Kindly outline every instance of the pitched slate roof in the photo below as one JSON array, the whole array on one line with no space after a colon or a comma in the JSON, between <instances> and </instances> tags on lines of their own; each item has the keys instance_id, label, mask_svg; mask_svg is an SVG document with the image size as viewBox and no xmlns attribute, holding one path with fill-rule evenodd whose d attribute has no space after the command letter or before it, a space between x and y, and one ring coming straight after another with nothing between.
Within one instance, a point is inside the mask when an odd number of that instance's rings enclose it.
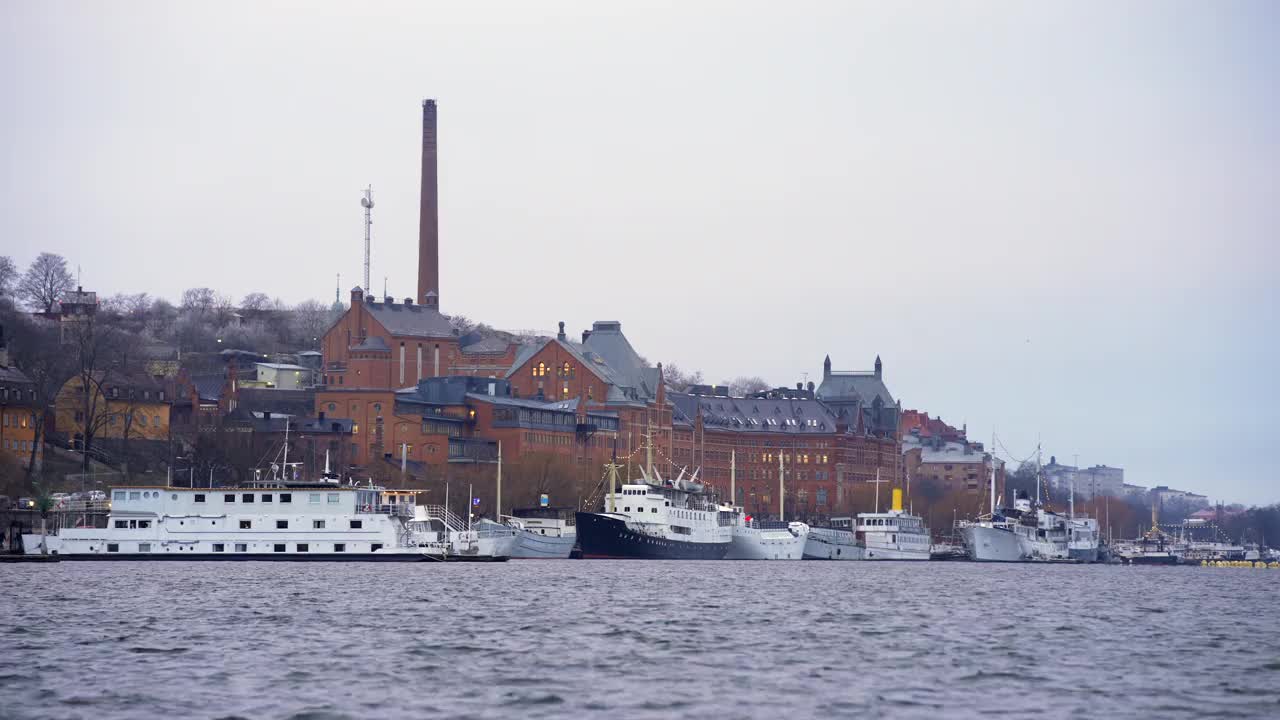
<instances>
[{"instance_id":1,"label":"pitched slate roof","mask_svg":"<svg viewBox=\"0 0 1280 720\"><path fill-rule=\"evenodd\" d=\"M874 403L875 398L879 397L885 407L894 405L895 401L881 378L870 372L865 373L839 372L824 378L816 393L817 398L824 400L845 401L860 400L864 406L869 407Z\"/></svg>"},{"instance_id":2,"label":"pitched slate roof","mask_svg":"<svg viewBox=\"0 0 1280 720\"><path fill-rule=\"evenodd\" d=\"M509 345L508 341L496 336L483 337L473 333L459 340L461 352L465 354L500 354L505 353Z\"/></svg>"},{"instance_id":3,"label":"pitched slate roof","mask_svg":"<svg viewBox=\"0 0 1280 720\"><path fill-rule=\"evenodd\" d=\"M718 429L745 432L812 434L830 434L836 432L837 417L832 410L820 401L808 399L786 399L740 398L692 395L684 393L668 393L674 406L673 423L692 425L700 409L704 424Z\"/></svg>"},{"instance_id":4,"label":"pitched slate roof","mask_svg":"<svg viewBox=\"0 0 1280 720\"><path fill-rule=\"evenodd\" d=\"M456 333L449 321L437 309L421 305L413 305L390 303L365 302L363 307L375 319L393 336L433 337L453 337Z\"/></svg>"},{"instance_id":5,"label":"pitched slate roof","mask_svg":"<svg viewBox=\"0 0 1280 720\"><path fill-rule=\"evenodd\" d=\"M602 378L608 387L605 401L612 403L627 403L642 402L656 398L659 374L657 368L647 366L622 333L621 324L615 321L599 321L593 324L593 330L584 343L573 342L567 339L551 338L535 346L522 346L506 377L511 377L539 351L551 342L557 343L585 368Z\"/></svg>"},{"instance_id":6,"label":"pitched slate roof","mask_svg":"<svg viewBox=\"0 0 1280 720\"><path fill-rule=\"evenodd\" d=\"M366 351L370 352L377 351L389 353L390 349L384 340L379 336L370 336L359 344L351 348L352 351Z\"/></svg>"},{"instance_id":7,"label":"pitched slate roof","mask_svg":"<svg viewBox=\"0 0 1280 720\"><path fill-rule=\"evenodd\" d=\"M207 375L192 376L191 381L197 392L199 399L218 402L221 398L225 383L225 377L221 374Z\"/></svg>"}]
</instances>

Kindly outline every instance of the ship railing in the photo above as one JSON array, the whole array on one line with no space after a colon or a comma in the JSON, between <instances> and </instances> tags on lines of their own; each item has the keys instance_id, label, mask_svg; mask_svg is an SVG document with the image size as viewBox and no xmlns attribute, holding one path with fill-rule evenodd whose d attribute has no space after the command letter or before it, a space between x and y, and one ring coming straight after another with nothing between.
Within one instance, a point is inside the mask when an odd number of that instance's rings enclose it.
<instances>
[{"instance_id":1,"label":"ship railing","mask_svg":"<svg viewBox=\"0 0 1280 720\"><path fill-rule=\"evenodd\" d=\"M414 514L414 505L406 503L386 503L384 504L370 504L358 505L356 509L356 514L380 514L404 517L412 517Z\"/></svg>"},{"instance_id":2,"label":"ship railing","mask_svg":"<svg viewBox=\"0 0 1280 720\"><path fill-rule=\"evenodd\" d=\"M443 506L439 505L423 505L423 509L428 519L441 521L447 528L453 531L462 531L466 530L467 524L464 520Z\"/></svg>"}]
</instances>

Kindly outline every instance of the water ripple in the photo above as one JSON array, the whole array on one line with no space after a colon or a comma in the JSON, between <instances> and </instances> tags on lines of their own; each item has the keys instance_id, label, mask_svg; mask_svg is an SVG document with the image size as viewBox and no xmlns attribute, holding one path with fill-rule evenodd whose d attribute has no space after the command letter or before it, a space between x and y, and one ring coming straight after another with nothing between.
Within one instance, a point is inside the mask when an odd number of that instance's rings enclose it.
<instances>
[{"instance_id":1,"label":"water ripple","mask_svg":"<svg viewBox=\"0 0 1280 720\"><path fill-rule=\"evenodd\" d=\"M1280 575L1177 568L983 566L960 563L704 563L545 561L501 566L61 563L0 568L0 678L6 717L85 716L108 719L159 716L328 720L353 717L564 718L588 715L633 718L936 717L1274 717L1280 709L1280 626L1268 619Z\"/></svg>"}]
</instances>

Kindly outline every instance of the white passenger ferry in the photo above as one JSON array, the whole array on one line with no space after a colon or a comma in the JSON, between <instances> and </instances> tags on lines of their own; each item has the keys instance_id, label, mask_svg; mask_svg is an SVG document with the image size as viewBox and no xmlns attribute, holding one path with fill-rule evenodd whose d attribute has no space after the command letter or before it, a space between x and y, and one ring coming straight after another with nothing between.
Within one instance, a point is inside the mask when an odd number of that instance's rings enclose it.
<instances>
[{"instance_id":1,"label":"white passenger ferry","mask_svg":"<svg viewBox=\"0 0 1280 720\"><path fill-rule=\"evenodd\" d=\"M892 492L892 505L890 511L883 513L858 513L856 535L864 550L863 560L930 560L931 535L922 518L904 511L902 505L902 489L894 488Z\"/></svg>"},{"instance_id":2,"label":"white passenger ferry","mask_svg":"<svg viewBox=\"0 0 1280 720\"><path fill-rule=\"evenodd\" d=\"M112 489L107 528L66 528L51 536L23 535L27 554L53 554L64 560L257 560L280 561L397 561L442 560L448 552L449 542L439 533L411 529L418 491L318 483L281 485L273 487L181 488L153 486L128 486Z\"/></svg>"}]
</instances>

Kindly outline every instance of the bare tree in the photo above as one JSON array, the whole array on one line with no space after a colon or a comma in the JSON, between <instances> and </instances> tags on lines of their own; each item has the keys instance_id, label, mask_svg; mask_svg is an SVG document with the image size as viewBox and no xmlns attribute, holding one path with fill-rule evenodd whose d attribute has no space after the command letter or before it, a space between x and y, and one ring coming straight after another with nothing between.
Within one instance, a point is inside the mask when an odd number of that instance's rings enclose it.
<instances>
[{"instance_id":1,"label":"bare tree","mask_svg":"<svg viewBox=\"0 0 1280 720\"><path fill-rule=\"evenodd\" d=\"M72 288L74 282L67 269L65 259L59 255L48 253L41 253L32 263L17 284L17 293L32 309L48 313L65 293Z\"/></svg>"},{"instance_id":2,"label":"bare tree","mask_svg":"<svg viewBox=\"0 0 1280 720\"><path fill-rule=\"evenodd\" d=\"M330 317L328 309L321 302L314 300L307 300L298 304L293 310L293 332L296 342L310 348L318 347L319 338L327 330L330 323Z\"/></svg>"},{"instance_id":3,"label":"bare tree","mask_svg":"<svg viewBox=\"0 0 1280 720\"><path fill-rule=\"evenodd\" d=\"M678 392L685 392L689 387L703 383L703 375L701 371L694 371L690 373L685 373L676 363L671 363L663 365L663 373L664 379L667 385Z\"/></svg>"},{"instance_id":4,"label":"bare tree","mask_svg":"<svg viewBox=\"0 0 1280 720\"><path fill-rule=\"evenodd\" d=\"M0 296L10 295L18 279L18 272L15 264L11 257L5 256L0 256Z\"/></svg>"},{"instance_id":5,"label":"bare tree","mask_svg":"<svg viewBox=\"0 0 1280 720\"><path fill-rule=\"evenodd\" d=\"M127 376L133 356L130 351L133 341L103 319L91 316L71 325L70 332L73 353L75 387L72 393L59 394L59 404L67 411L76 412L82 433L83 471L89 472L94 439L106 425L114 421L114 415L107 397L108 388Z\"/></svg>"},{"instance_id":6,"label":"bare tree","mask_svg":"<svg viewBox=\"0 0 1280 720\"><path fill-rule=\"evenodd\" d=\"M758 376L739 376L727 382L730 388L730 393L735 396L744 396L765 391L770 389L770 385L762 378Z\"/></svg>"},{"instance_id":7,"label":"bare tree","mask_svg":"<svg viewBox=\"0 0 1280 720\"><path fill-rule=\"evenodd\" d=\"M212 312L217 304L217 295L213 289L205 287L187 289L183 292L181 300L181 309L199 316L203 316Z\"/></svg>"},{"instance_id":8,"label":"bare tree","mask_svg":"<svg viewBox=\"0 0 1280 720\"><path fill-rule=\"evenodd\" d=\"M242 300L240 306L241 310L248 312L257 312L266 310L272 308L272 303L271 299L267 294L260 292L254 292L246 295Z\"/></svg>"},{"instance_id":9,"label":"bare tree","mask_svg":"<svg viewBox=\"0 0 1280 720\"><path fill-rule=\"evenodd\" d=\"M151 304L145 315L145 328L152 335L159 338L171 339L175 329L174 325L178 315L178 310L167 300L163 298L156 298Z\"/></svg>"}]
</instances>

